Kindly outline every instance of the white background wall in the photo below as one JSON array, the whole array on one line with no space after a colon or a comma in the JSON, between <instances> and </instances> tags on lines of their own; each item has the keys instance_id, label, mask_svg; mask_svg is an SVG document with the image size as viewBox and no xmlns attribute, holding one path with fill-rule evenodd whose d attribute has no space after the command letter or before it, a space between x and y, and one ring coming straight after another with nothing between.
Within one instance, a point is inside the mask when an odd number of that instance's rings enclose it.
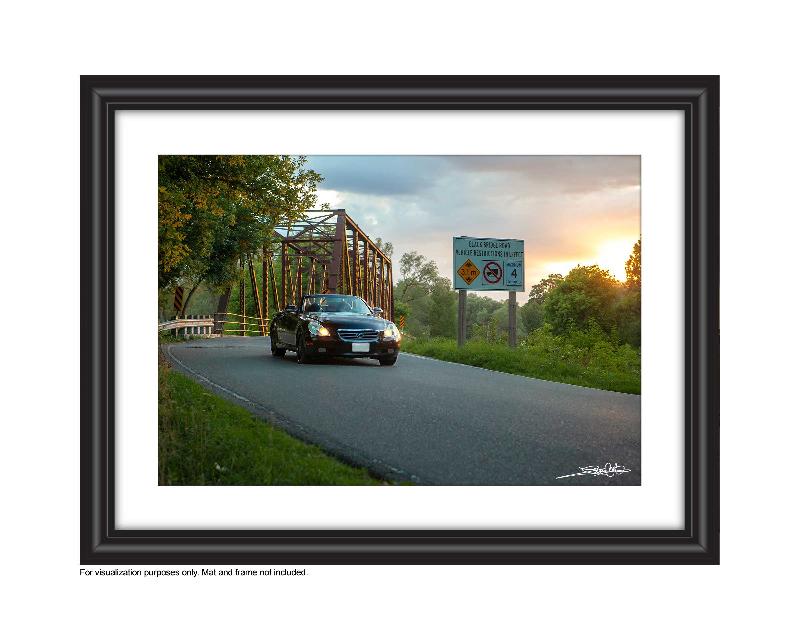
<instances>
[{"instance_id":1,"label":"white background wall","mask_svg":"<svg viewBox=\"0 0 800 640\"><path fill-rule=\"evenodd\" d=\"M796 276L798 103L796 76L796 22L782 3L623 2L523 3L377 3L149 2L15 3L3 7L2 59L2 267L6 322L3 356L2 535L5 627L19 627L8 637L230 637L241 634L283 637L544 637L573 638L603 635L650 638L716 636L787 637L796 631L797 524L798 373ZM78 574L78 75L83 74L399 74L410 73L509 74L722 74L722 392L722 565L718 567L309 567L309 578L224 581L91 579Z\"/></svg>"}]
</instances>

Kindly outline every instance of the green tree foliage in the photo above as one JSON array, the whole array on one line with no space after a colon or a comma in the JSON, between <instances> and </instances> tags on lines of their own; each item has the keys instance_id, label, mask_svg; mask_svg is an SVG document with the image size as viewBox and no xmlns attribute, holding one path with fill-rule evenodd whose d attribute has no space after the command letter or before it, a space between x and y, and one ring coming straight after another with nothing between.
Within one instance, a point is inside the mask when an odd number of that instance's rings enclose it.
<instances>
[{"instance_id":1,"label":"green tree foliage","mask_svg":"<svg viewBox=\"0 0 800 640\"><path fill-rule=\"evenodd\" d=\"M528 333L542 326L544 319L544 315L543 304L530 299L520 307L518 312L520 322L525 333Z\"/></svg>"},{"instance_id":2,"label":"green tree foliage","mask_svg":"<svg viewBox=\"0 0 800 640\"><path fill-rule=\"evenodd\" d=\"M474 300L468 300L468 319L470 302L481 306L489 312L480 314L480 320L468 326L467 339L476 340L496 344L506 344L508 340L509 324L509 309L507 301L500 302L486 297L475 296ZM525 333L525 328L518 323L517 331L521 335ZM518 320L521 314L518 306Z\"/></svg>"},{"instance_id":3,"label":"green tree foliage","mask_svg":"<svg viewBox=\"0 0 800 640\"><path fill-rule=\"evenodd\" d=\"M626 277L626 286L630 289L641 289L641 237L634 245L632 252L625 265Z\"/></svg>"},{"instance_id":4,"label":"green tree foliage","mask_svg":"<svg viewBox=\"0 0 800 640\"><path fill-rule=\"evenodd\" d=\"M493 312L493 317L496 318L498 327L502 335L507 339L509 328L509 307L508 300L503 300L500 307ZM517 315L519 318L519 305L517 305Z\"/></svg>"},{"instance_id":5,"label":"green tree foliage","mask_svg":"<svg viewBox=\"0 0 800 640\"><path fill-rule=\"evenodd\" d=\"M392 257L394 248L392 243L385 241L380 237L375 237L375 243L380 250L390 258Z\"/></svg>"},{"instance_id":6,"label":"green tree foliage","mask_svg":"<svg viewBox=\"0 0 800 640\"><path fill-rule=\"evenodd\" d=\"M493 315L498 309L502 308L502 303L486 296L480 296L474 293L469 293L467 297L466 309L467 339L476 338L490 340L497 335L497 323L492 321Z\"/></svg>"},{"instance_id":7,"label":"green tree foliage","mask_svg":"<svg viewBox=\"0 0 800 640\"><path fill-rule=\"evenodd\" d=\"M562 336L564 340L551 342L557 344L572 341L587 348L595 342L613 345L626 344L635 349L640 345L640 243L636 242L628 262L629 267L627 284L620 283L607 271L596 265L574 267L566 277L559 274L550 274L532 287L527 303L518 308L518 329L520 341L533 334ZM435 263L415 251L402 255L400 262L401 280L395 285L395 312L406 317L406 333L418 337L455 337L457 330L457 309L458 293L452 290L449 279L440 277ZM508 334L508 303L470 292L467 297L467 339L492 344L505 344Z\"/></svg>"},{"instance_id":8,"label":"green tree foliage","mask_svg":"<svg viewBox=\"0 0 800 640\"><path fill-rule=\"evenodd\" d=\"M401 256L400 265L400 280L397 284L397 293L401 302L409 302L431 293L439 277L438 269L435 261L427 259L416 251L412 251Z\"/></svg>"},{"instance_id":9,"label":"green tree foliage","mask_svg":"<svg viewBox=\"0 0 800 640\"><path fill-rule=\"evenodd\" d=\"M626 265L627 280L624 286L606 271L596 265L576 267L561 281L544 294L542 306L543 315L542 320L549 325L554 333L559 335L578 331L585 332L597 327L605 333L612 342L623 342L639 348L641 337L641 242L639 239L633 247Z\"/></svg>"},{"instance_id":10,"label":"green tree foliage","mask_svg":"<svg viewBox=\"0 0 800 640\"><path fill-rule=\"evenodd\" d=\"M405 330L412 335L423 336L436 336L453 337L456 331L457 293L451 289L451 283L449 279L440 276L435 262L426 258L417 252L413 251L400 256L400 279L395 286L395 315L403 315L406 319Z\"/></svg>"},{"instance_id":11,"label":"green tree foliage","mask_svg":"<svg viewBox=\"0 0 800 640\"><path fill-rule=\"evenodd\" d=\"M578 266L572 269L566 277L545 295L543 304L544 318L556 334L588 330L592 321L609 333L615 325L614 308L621 294L621 284L607 271L596 265Z\"/></svg>"},{"instance_id":12,"label":"green tree foliage","mask_svg":"<svg viewBox=\"0 0 800 640\"><path fill-rule=\"evenodd\" d=\"M504 343L504 337L500 330L498 318L493 312L484 319L481 323L473 325L468 335L469 341L484 342L491 344L499 344ZM505 337L507 340L507 333Z\"/></svg>"},{"instance_id":13,"label":"green tree foliage","mask_svg":"<svg viewBox=\"0 0 800 640\"><path fill-rule=\"evenodd\" d=\"M430 337L456 337L457 325L457 293L451 289L451 283L448 278L438 277L435 282L429 295L429 303L427 309L427 323L430 328Z\"/></svg>"},{"instance_id":14,"label":"green tree foliage","mask_svg":"<svg viewBox=\"0 0 800 640\"><path fill-rule=\"evenodd\" d=\"M550 274L531 287L528 301L519 310L519 316L524 332L528 333L542 326L544 322L544 303L545 297L559 285L564 279L563 275L559 274Z\"/></svg>"},{"instance_id":15,"label":"green tree foliage","mask_svg":"<svg viewBox=\"0 0 800 640\"><path fill-rule=\"evenodd\" d=\"M641 338L641 292L637 289L632 289L625 292L620 299L614 311L618 330L618 336L620 341L638 347L640 346Z\"/></svg>"},{"instance_id":16,"label":"green tree foliage","mask_svg":"<svg viewBox=\"0 0 800 640\"><path fill-rule=\"evenodd\" d=\"M159 263L159 289L188 281L195 284L205 281L213 286L228 284L236 278L236 260L244 254L258 253L265 243L269 243L276 224L301 218L305 210L316 204L316 187L323 178L313 170L305 169L305 157L277 156L160 156L158 161Z\"/></svg>"},{"instance_id":17,"label":"green tree foliage","mask_svg":"<svg viewBox=\"0 0 800 640\"><path fill-rule=\"evenodd\" d=\"M394 310L395 318L404 317L402 318L407 318L411 312L411 306L407 303L399 300L397 293L397 288L395 285L394 300Z\"/></svg>"},{"instance_id":18,"label":"green tree foliage","mask_svg":"<svg viewBox=\"0 0 800 640\"><path fill-rule=\"evenodd\" d=\"M395 315L402 313L406 318L405 330L412 335L425 336L431 335L431 320L435 312L432 308L434 299L433 292L441 279L435 262L426 258L417 252L413 251L400 256L400 279L395 286ZM436 301L442 302L440 294ZM437 322L437 330L440 330Z\"/></svg>"},{"instance_id":19,"label":"green tree foliage","mask_svg":"<svg viewBox=\"0 0 800 640\"><path fill-rule=\"evenodd\" d=\"M560 284L565 278L560 274L550 274L547 278L543 278L540 282L532 286L529 295L529 301L539 304L542 304L546 295Z\"/></svg>"},{"instance_id":20,"label":"green tree foliage","mask_svg":"<svg viewBox=\"0 0 800 640\"><path fill-rule=\"evenodd\" d=\"M617 305L616 314L620 340L627 343L639 347L641 340L641 238L634 245L630 256L626 263L626 291Z\"/></svg>"}]
</instances>

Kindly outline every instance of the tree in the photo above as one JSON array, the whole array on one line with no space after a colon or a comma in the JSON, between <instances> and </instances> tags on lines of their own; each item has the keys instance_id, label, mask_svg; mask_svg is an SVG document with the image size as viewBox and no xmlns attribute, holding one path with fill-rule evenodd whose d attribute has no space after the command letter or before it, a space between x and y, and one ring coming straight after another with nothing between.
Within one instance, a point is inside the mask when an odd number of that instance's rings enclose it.
<instances>
[{"instance_id":1,"label":"tree","mask_svg":"<svg viewBox=\"0 0 800 640\"><path fill-rule=\"evenodd\" d=\"M525 333L529 333L542 325L544 321L544 315L543 304L531 299L519 308L519 313Z\"/></svg>"},{"instance_id":2,"label":"tree","mask_svg":"<svg viewBox=\"0 0 800 640\"><path fill-rule=\"evenodd\" d=\"M625 265L626 279L626 286L630 289L641 289L641 237L633 246L632 252Z\"/></svg>"},{"instance_id":3,"label":"tree","mask_svg":"<svg viewBox=\"0 0 800 640\"><path fill-rule=\"evenodd\" d=\"M555 333L567 333L573 330L587 331L591 324L595 323L609 333L615 326L614 307L621 292L621 284L607 271L596 265L574 267L560 283L545 296L543 306L544 320L551 325Z\"/></svg>"},{"instance_id":4,"label":"tree","mask_svg":"<svg viewBox=\"0 0 800 640\"><path fill-rule=\"evenodd\" d=\"M496 324L499 339L504 342L508 341L509 325L509 307L507 299L501 303L500 307L493 312L492 317Z\"/></svg>"},{"instance_id":5,"label":"tree","mask_svg":"<svg viewBox=\"0 0 800 640\"><path fill-rule=\"evenodd\" d=\"M423 295L428 295L436 284L439 275L436 263L432 260L427 259L416 251L401 255L400 266L400 272L401 278L397 286L400 302L407 302L415 299Z\"/></svg>"},{"instance_id":6,"label":"tree","mask_svg":"<svg viewBox=\"0 0 800 640\"><path fill-rule=\"evenodd\" d=\"M391 258L393 254L393 244L390 242L385 242L382 238L378 237L375 239L375 243L380 250L388 257Z\"/></svg>"},{"instance_id":7,"label":"tree","mask_svg":"<svg viewBox=\"0 0 800 640\"><path fill-rule=\"evenodd\" d=\"M505 338L500 331L497 315L491 314L483 322L473 325L470 339L482 342L486 342L492 344L499 344L504 342L507 337L507 332Z\"/></svg>"},{"instance_id":8,"label":"tree","mask_svg":"<svg viewBox=\"0 0 800 640\"><path fill-rule=\"evenodd\" d=\"M626 289L617 304L614 310L614 314L618 330L618 336L621 342L625 342L635 347L639 347L641 342L641 291L637 288Z\"/></svg>"},{"instance_id":9,"label":"tree","mask_svg":"<svg viewBox=\"0 0 800 640\"><path fill-rule=\"evenodd\" d=\"M529 301L533 301L534 303L543 304L545 296L562 282L565 278L560 274L549 274L549 276L540 280L539 284L533 285L529 293Z\"/></svg>"},{"instance_id":10,"label":"tree","mask_svg":"<svg viewBox=\"0 0 800 640\"><path fill-rule=\"evenodd\" d=\"M529 299L519 310L524 331L528 333L540 327L544 321L544 302L547 295L557 287L565 278L560 274L550 274L545 278L541 279L537 284L532 286L529 295Z\"/></svg>"},{"instance_id":11,"label":"tree","mask_svg":"<svg viewBox=\"0 0 800 640\"><path fill-rule=\"evenodd\" d=\"M271 241L276 224L299 219L316 203L316 188L323 178L312 170L304 168L306 158L287 156L160 156L158 161L159 265L159 288L163 289L188 280L193 284L192 292L202 280L213 286L229 284L236 278L236 262L241 256L260 252L263 246Z\"/></svg>"},{"instance_id":12,"label":"tree","mask_svg":"<svg viewBox=\"0 0 800 640\"><path fill-rule=\"evenodd\" d=\"M450 338L455 337L457 325L457 293L451 289L451 283L448 278L438 277L435 282L429 294L429 304L427 310L427 323L430 328L430 337L445 337Z\"/></svg>"},{"instance_id":13,"label":"tree","mask_svg":"<svg viewBox=\"0 0 800 640\"><path fill-rule=\"evenodd\" d=\"M485 331L482 330L486 325L494 312L502 307L502 303L486 296L480 296L474 293L469 293L467 297L466 312L467 338L477 337L481 337L485 335Z\"/></svg>"},{"instance_id":14,"label":"tree","mask_svg":"<svg viewBox=\"0 0 800 640\"><path fill-rule=\"evenodd\" d=\"M615 310L620 339L636 347L640 347L641 339L641 238L634 245L630 256L625 265L626 273L626 290L619 301Z\"/></svg>"}]
</instances>

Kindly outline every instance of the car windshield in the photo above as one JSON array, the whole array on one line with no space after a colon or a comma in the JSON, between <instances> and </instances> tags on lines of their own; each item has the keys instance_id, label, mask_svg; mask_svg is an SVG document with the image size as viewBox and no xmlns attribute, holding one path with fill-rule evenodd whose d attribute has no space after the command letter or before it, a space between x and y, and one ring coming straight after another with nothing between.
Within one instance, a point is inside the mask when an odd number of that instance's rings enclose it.
<instances>
[{"instance_id":1,"label":"car windshield","mask_svg":"<svg viewBox=\"0 0 800 640\"><path fill-rule=\"evenodd\" d=\"M352 313L364 315L371 315L372 311L368 305L360 298L356 296L340 295L318 295L303 297L302 313Z\"/></svg>"}]
</instances>

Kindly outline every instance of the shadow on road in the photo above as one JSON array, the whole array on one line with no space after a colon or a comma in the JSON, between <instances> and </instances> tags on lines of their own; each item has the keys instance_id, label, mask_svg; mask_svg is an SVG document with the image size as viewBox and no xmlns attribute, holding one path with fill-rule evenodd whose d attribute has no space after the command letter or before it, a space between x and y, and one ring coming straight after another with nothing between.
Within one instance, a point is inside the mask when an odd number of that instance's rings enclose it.
<instances>
[{"instance_id":1,"label":"shadow on road","mask_svg":"<svg viewBox=\"0 0 800 640\"><path fill-rule=\"evenodd\" d=\"M380 363L376 360L365 358L348 358L342 357L340 358L332 357L321 359L315 359L302 366L376 366L380 367ZM276 358L269 353L266 356L277 362L283 362L297 366L296 357L288 354L282 358Z\"/></svg>"}]
</instances>

